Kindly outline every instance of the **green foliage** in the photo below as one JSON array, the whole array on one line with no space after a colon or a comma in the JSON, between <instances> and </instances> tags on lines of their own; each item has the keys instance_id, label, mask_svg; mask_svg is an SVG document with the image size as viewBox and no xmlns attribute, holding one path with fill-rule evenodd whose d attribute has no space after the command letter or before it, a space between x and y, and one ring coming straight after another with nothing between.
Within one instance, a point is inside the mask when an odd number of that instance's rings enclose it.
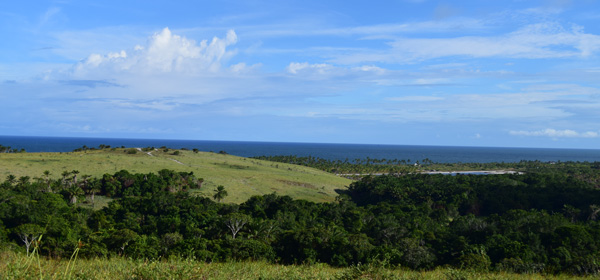
<instances>
[{"instance_id":1,"label":"green foliage","mask_svg":"<svg viewBox=\"0 0 600 280\"><path fill-rule=\"evenodd\" d=\"M26 153L26 151L25 149L21 149L13 148L9 146L6 146L0 145L0 153Z\"/></svg>"},{"instance_id":2,"label":"green foliage","mask_svg":"<svg viewBox=\"0 0 600 280\"><path fill-rule=\"evenodd\" d=\"M102 257L125 257L133 259L168 260L187 258L212 262L237 261L261 261L280 264L301 265L325 263L335 267L347 267L339 273L339 278L394 278L395 274L388 274L389 268L400 267L417 271L427 271L442 267L453 267L461 270L447 270L443 277L451 279L475 279L491 271L527 273L598 275L600 266L600 221L590 218L600 198L600 190L567 167L568 172L536 173L520 175L452 176L417 174L366 177L352 184L345 195L330 203L317 203L279 195L275 193L252 197L242 204L221 203L189 192L200 181L193 173L164 169L154 173L132 173L122 170L97 180L73 171L65 172L52 189L62 189L60 194L48 191L46 180L8 178L0 186L0 241L24 252L38 240L34 235L44 233L44 240L36 249L39 255L66 259ZM98 194L112 197L113 201L101 209L83 208L68 195L71 188L85 189L94 184L99 185ZM64 274L75 278L79 271L69 264ZM148 270L138 270L139 274L147 276ZM215 194L226 190L216 187ZM23 241L26 232L29 244Z\"/></svg>"},{"instance_id":3,"label":"green foliage","mask_svg":"<svg viewBox=\"0 0 600 280\"><path fill-rule=\"evenodd\" d=\"M215 194L214 193L213 198L219 202L223 199L228 195L228 193L225 189L224 186L220 185L214 190Z\"/></svg>"},{"instance_id":4,"label":"green foliage","mask_svg":"<svg viewBox=\"0 0 600 280\"><path fill-rule=\"evenodd\" d=\"M77 179L81 181L84 174L93 176L89 180L102 178L104 174L113 174L120 170L127 170L131 173L156 173L163 169L189 173L193 172L198 179L203 178L201 186L190 192L195 195L212 196L213 189L219 185L226 186L230 194L223 201L230 203L242 203L252 196L276 192L283 195L289 195L297 199L305 199L318 202L334 201L338 190L345 189L350 180L310 168L286 164L276 164L269 162L223 154L169 149L168 153L163 152L164 149L154 149L150 148L146 153L128 154L124 152L129 148L94 149L90 148L86 151L63 153L0 153L0 182L9 175L16 176L12 186L16 185L17 179L23 176L29 176L31 181L37 181L37 177L41 177L45 187L51 192L60 192L65 184L57 184L62 172L69 172L75 169L81 172ZM91 203L92 193L86 191L87 201ZM175 150L180 152L175 162L172 154ZM50 171L48 176L43 175L43 171ZM70 180L71 173L64 180ZM78 202L85 202L79 197ZM103 194L95 193L94 196Z\"/></svg>"},{"instance_id":5,"label":"green foliage","mask_svg":"<svg viewBox=\"0 0 600 280\"><path fill-rule=\"evenodd\" d=\"M463 270L483 271L487 271L490 269L491 263L490 257L487 254L484 246L470 246L472 247L465 249L457 259L457 266Z\"/></svg>"}]
</instances>

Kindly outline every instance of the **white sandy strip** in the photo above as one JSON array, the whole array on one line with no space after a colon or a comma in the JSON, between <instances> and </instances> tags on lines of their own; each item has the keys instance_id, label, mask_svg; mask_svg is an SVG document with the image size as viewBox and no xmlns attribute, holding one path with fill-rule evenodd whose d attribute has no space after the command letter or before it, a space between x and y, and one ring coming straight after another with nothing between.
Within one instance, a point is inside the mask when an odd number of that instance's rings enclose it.
<instances>
[{"instance_id":1,"label":"white sandy strip","mask_svg":"<svg viewBox=\"0 0 600 280\"><path fill-rule=\"evenodd\" d=\"M175 159L169 158L168 159L173 161L179 164L184 165L185 165L185 164Z\"/></svg>"},{"instance_id":2,"label":"white sandy strip","mask_svg":"<svg viewBox=\"0 0 600 280\"><path fill-rule=\"evenodd\" d=\"M491 170L487 171L421 171L415 173L426 174L441 174L446 175L457 174L470 175L468 174L475 175L490 175L513 174L518 174L520 175L525 173L521 172L507 170ZM390 173L372 173L368 174L335 174L341 176L368 176L366 175L379 176L388 174Z\"/></svg>"},{"instance_id":3,"label":"white sandy strip","mask_svg":"<svg viewBox=\"0 0 600 280\"><path fill-rule=\"evenodd\" d=\"M146 152L146 154L150 156L155 156L151 154L151 152ZM135 148L139 151L142 152L142 149L140 148Z\"/></svg>"},{"instance_id":4,"label":"white sandy strip","mask_svg":"<svg viewBox=\"0 0 600 280\"><path fill-rule=\"evenodd\" d=\"M508 170L492 170L488 171L434 171L422 172L420 173L431 174L481 174L489 175L510 174L523 174L523 172L512 171Z\"/></svg>"}]
</instances>

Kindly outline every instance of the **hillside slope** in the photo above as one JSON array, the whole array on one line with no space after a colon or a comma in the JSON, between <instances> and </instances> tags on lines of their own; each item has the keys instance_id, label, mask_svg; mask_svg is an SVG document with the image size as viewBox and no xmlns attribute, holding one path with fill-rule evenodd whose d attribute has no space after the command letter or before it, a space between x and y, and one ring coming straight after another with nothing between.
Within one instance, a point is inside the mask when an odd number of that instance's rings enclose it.
<instances>
[{"instance_id":1,"label":"hillside slope","mask_svg":"<svg viewBox=\"0 0 600 280\"><path fill-rule=\"evenodd\" d=\"M32 178L42 177L44 170L50 171L52 178L60 178L63 171L78 170L81 175L91 175L95 177L100 177L106 173L112 174L124 169L132 173L143 173L156 172L162 169L169 169L177 171L193 172L198 177L204 179L203 187L199 190L199 195L212 196L215 186L224 185L229 194L223 202L241 203L253 195L269 194L275 192L281 195L288 195L294 198L318 202L333 201L337 195L335 189L345 189L352 181L321 171L306 167L281 163L277 163L216 153L204 152L195 153L191 151L181 150L155 150L148 153L140 151L134 154L126 153L127 149L105 149L63 153L0 153L0 179L4 179L7 175L11 174L17 177L28 176Z\"/></svg>"}]
</instances>

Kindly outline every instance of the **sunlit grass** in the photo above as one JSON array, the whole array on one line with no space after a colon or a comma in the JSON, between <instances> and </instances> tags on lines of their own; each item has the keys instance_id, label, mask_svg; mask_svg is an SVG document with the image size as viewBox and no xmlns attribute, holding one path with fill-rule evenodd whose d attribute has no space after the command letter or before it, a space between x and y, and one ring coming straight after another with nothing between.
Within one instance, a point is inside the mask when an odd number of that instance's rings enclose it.
<instances>
[{"instance_id":1,"label":"sunlit grass","mask_svg":"<svg viewBox=\"0 0 600 280\"><path fill-rule=\"evenodd\" d=\"M79 259L75 261L63 260L51 260L40 258L39 264L30 265L33 255L28 257L24 254L11 252L0 252L0 279L40 279L40 274L42 279L214 279L435 279L446 279L450 280L469 279L512 279L516 280L525 279L557 279L595 279L591 277L580 277L565 275L515 274L507 273L487 273L467 271L445 268L422 272L399 269L388 269L366 265L346 268L335 268L324 264L306 265L293 265L289 266L259 262L204 263L188 259L175 259L158 261L138 260L123 258L115 258Z\"/></svg>"},{"instance_id":2,"label":"sunlit grass","mask_svg":"<svg viewBox=\"0 0 600 280\"><path fill-rule=\"evenodd\" d=\"M177 171L193 172L197 176L205 179L203 186L196 194L212 197L214 189L219 185L225 186L229 194L223 201L238 203L243 202L253 195L263 195L275 192L281 195L289 195L296 199L305 199L310 201L321 202L333 201L337 195L335 189L345 189L352 181L322 171L301 166L265 161L222 154L206 152L179 151L179 155L173 155L174 149L167 152L160 150L153 151L151 156L143 152L132 154L126 154L122 148L114 150L93 150L82 152L58 153L0 153L0 180L5 179L7 175L41 177L45 170L50 171L52 178L56 179L60 178L63 171L79 170L81 176L85 174L100 177L104 174L112 174L121 170L126 170L132 173L143 173L156 172L162 169L169 169Z\"/></svg>"}]
</instances>

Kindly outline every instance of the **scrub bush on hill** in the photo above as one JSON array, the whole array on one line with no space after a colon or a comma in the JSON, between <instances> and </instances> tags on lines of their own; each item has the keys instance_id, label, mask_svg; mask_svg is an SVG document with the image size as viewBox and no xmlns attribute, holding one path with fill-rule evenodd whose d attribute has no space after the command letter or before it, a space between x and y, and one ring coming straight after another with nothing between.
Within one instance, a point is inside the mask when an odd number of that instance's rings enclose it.
<instances>
[{"instance_id":1,"label":"scrub bush on hill","mask_svg":"<svg viewBox=\"0 0 600 280\"><path fill-rule=\"evenodd\" d=\"M81 240L80 256L85 258L122 256L128 258L152 260L175 257L182 257L211 262L257 260L285 264L327 263L335 266L359 268L366 264L402 267L419 270L448 266L476 271L496 270L523 273L548 273L597 274L600 270L600 225L598 221L600 192L589 179L597 175L593 169L581 168L587 172L571 172L577 168L566 168L569 172L543 172L534 174L474 176L415 175L367 177L354 183L333 203L316 203L273 194L252 197L242 204L223 204L206 197L191 196L186 190L198 186L201 181L190 173L163 170L155 174L133 174L123 170L100 178L87 178L87 184L101 185L99 193L117 198L100 210L79 207L80 201L74 204L66 197L54 192L61 188L61 182L51 182L50 191L45 180L20 180L9 178L0 184L0 242L26 252L26 245L22 239L25 228L38 227L43 235L39 249L40 255L68 258ZM83 186L82 175L77 180L65 179L67 183Z\"/></svg>"},{"instance_id":2,"label":"scrub bush on hill","mask_svg":"<svg viewBox=\"0 0 600 280\"><path fill-rule=\"evenodd\" d=\"M26 151L26 150L22 148L20 149L9 147L11 146L6 146L0 145L0 153L25 153Z\"/></svg>"},{"instance_id":3,"label":"scrub bush on hill","mask_svg":"<svg viewBox=\"0 0 600 280\"><path fill-rule=\"evenodd\" d=\"M100 183L101 189L100 194L112 197L135 196L140 196L165 191L175 192L184 191L191 189L196 189L201 187L203 179L195 177L193 172L177 172L170 170L163 169L156 174L152 173L144 174L132 174L125 170L122 170L112 175L108 174L104 174Z\"/></svg>"}]
</instances>

